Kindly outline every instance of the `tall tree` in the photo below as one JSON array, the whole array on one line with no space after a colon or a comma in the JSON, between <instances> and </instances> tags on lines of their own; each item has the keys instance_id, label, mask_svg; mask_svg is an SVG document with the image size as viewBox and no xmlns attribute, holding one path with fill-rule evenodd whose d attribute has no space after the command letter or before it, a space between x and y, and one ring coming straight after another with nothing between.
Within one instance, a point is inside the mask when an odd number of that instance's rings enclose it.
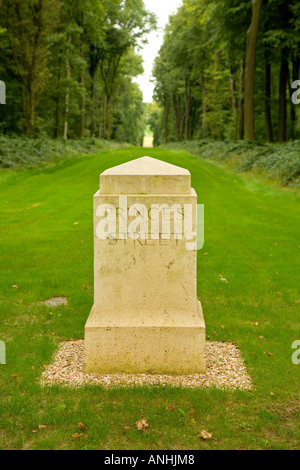
<instances>
[{"instance_id":1,"label":"tall tree","mask_svg":"<svg viewBox=\"0 0 300 470\"><path fill-rule=\"evenodd\" d=\"M256 60L256 50L259 27L261 9L262 5L262 0L252 0L252 17L250 26L247 32L246 55L245 78L244 116L245 124L244 129L246 140L255 140L255 126L254 103L255 82Z\"/></svg>"},{"instance_id":2,"label":"tall tree","mask_svg":"<svg viewBox=\"0 0 300 470\"><path fill-rule=\"evenodd\" d=\"M49 45L47 42L47 36L54 30L56 23L57 13L60 7L60 0L28 0L25 2L21 0L4 0L2 6L1 13L3 19L7 37L12 55L14 72L21 80L24 86L24 128L26 134L30 134L34 131L36 122L36 111L38 95L45 89L49 78L49 72L47 65L49 50Z\"/></svg>"}]
</instances>

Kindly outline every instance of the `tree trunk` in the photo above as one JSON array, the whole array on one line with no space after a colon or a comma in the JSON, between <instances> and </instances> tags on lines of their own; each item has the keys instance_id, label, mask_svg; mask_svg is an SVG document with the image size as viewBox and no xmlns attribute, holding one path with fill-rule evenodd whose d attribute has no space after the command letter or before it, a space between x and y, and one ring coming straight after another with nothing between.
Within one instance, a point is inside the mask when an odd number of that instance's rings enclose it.
<instances>
[{"instance_id":1,"label":"tree trunk","mask_svg":"<svg viewBox=\"0 0 300 470\"><path fill-rule=\"evenodd\" d=\"M80 106L80 113L79 132L79 137L81 140L84 136L85 126L85 103L84 92L85 78L83 72L80 78L80 83L82 91L82 94Z\"/></svg>"},{"instance_id":2,"label":"tree trunk","mask_svg":"<svg viewBox=\"0 0 300 470\"><path fill-rule=\"evenodd\" d=\"M260 16L262 4L262 0L252 0L252 17L250 26L247 32L246 58L245 81L245 91L244 114L244 123L245 139L250 140L255 140L255 126L254 103L255 80L256 50L257 40L259 28Z\"/></svg>"},{"instance_id":3,"label":"tree trunk","mask_svg":"<svg viewBox=\"0 0 300 470\"><path fill-rule=\"evenodd\" d=\"M91 114L90 133L90 137L93 138L95 137L95 102L95 78L93 73L91 76Z\"/></svg>"},{"instance_id":4,"label":"tree trunk","mask_svg":"<svg viewBox=\"0 0 300 470\"><path fill-rule=\"evenodd\" d=\"M168 141L168 120L169 108L168 97L166 93L164 96L164 140L166 144Z\"/></svg>"},{"instance_id":5,"label":"tree trunk","mask_svg":"<svg viewBox=\"0 0 300 470\"><path fill-rule=\"evenodd\" d=\"M207 119L206 121L207 113L207 104L206 91L205 80L203 75L201 71L200 72L200 82L201 86L202 102L202 123L203 133L203 137L206 137L207 135Z\"/></svg>"},{"instance_id":6,"label":"tree trunk","mask_svg":"<svg viewBox=\"0 0 300 470\"><path fill-rule=\"evenodd\" d=\"M102 129L104 109L104 101L102 98L100 101L100 108L98 130L98 138L101 139L102 137Z\"/></svg>"},{"instance_id":7,"label":"tree trunk","mask_svg":"<svg viewBox=\"0 0 300 470\"><path fill-rule=\"evenodd\" d=\"M240 64L240 76L239 97L238 118L238 123L237 136L238 140L242 140L244 137L244 85L245 73L244 60L242 57Z\"/></svg>"},{"instance_id":8,"label":"tree trunk","mask_svg":"<svg viewBox=\"0 0 300 470\"><path fill-rule=\"evenodd\" d=\"M33 84L31 80L28 80L28 83L26 91L25 104L25 133L26 135L30 135L33 133L35 124L35 100L33 88Z\"/></svg>"},{"instance_id":9,"label":"tree trunk","mask_svg":"<svg viewBox=\"0 0 300 470\"><path fill-rule=\"evenodd\" d=\"M232 62L230 65L230 84L231 98L232 110L234 118L236 119L237 115L237 101L235 93L236 91L235 86L234 67Z\"/></svg>"},{"instance_id":10,"label":"tree trunk","mask_svg":"<svg viewBox=\"0 0 300 470\"><path fill-rule=\"evenodd\" d=\"M189 141L189 130L190 112L190 102L189 83L188 78L185 78L185 140Z\"/></svg>"},{"instance_id":11,"label":"tree trunk","mask_svg":"<svg viewBox=\"0 0 300 470\"><path fill-rule=\"evenodd\" d=\"M90 94L91 104L91 112L90 133L90 137L94 139L95 133L95 78L100 59L100 49L93 44L90 45L89 60L89 72L91 80ZM106 93L106 88L105 91Z\"/></svg>"},{"instance_id":12,"label":"tree trunk","mask_svg":"<svg viewBox=\"0 0 300 470\"><path fill-rule=\"evenodd\" d=\"M175 93L173 93L173 109L175 125L175 138L178 143L179 140L180 124L179 120L180 122L179 114L177 97Z\"/></svg>"},{"instance_id":13,"label":"tree trunk","mask_svg":"<svg viewBox=\"0 0 300 470\"><path fill-rule=\"evenodd\" d=\"M296 107L294 104L291 104L291 138L295 140L296 133L295 135L296 121L297 123ZM293 83L294 80L298 80L299 76L300 62L298 58L294 58L293 61L293 73L291 82ZM294 91L290 84L291 96Z\"/></svg>"},{"instance_id":14,"label":"tree trunk","mask_svg":"<svg viewBox=\"0 0 300 470\"><path fill-rule=\"evenodd\" d=\"M272 126L271 109L271 80L272 76L271 71L271 65L268 61L268 57L266 55L265 60L266 62L265 67L265 116L266 126L267 142L271 143L272 141L273 143L273 130Z\"/></svg>"},{"instance_id":15,"label":"tree trunk","mask_svg":"<svg viewBox=\"0 0 300 470\"><path fill-rule=\"evenodd\" d=\"M282 52L282 57L280 69L280 73L279 96L279 121L278 140L280 144L286 141L286 136L287 114L287 104L286 95L288 80L289 73L288 58L288 50L284 49Z\"/></svg>"},{"instance_id":16,"label":"tree trunk","mask_svg":"<svg viewBox=\"0 0 300 470\"><path fill-rule=\"evenodd\" d=\"M67 83L67 89L65 99L65 113L63 129L63 137L66 141L67 140L68 136L68 127L69 107L69 84ZM66 76L67 82L70 80L70 74L71 74L69 58L69 51L67 51L66 68ZM72 42L71 41L71 37L68 38L68 43Z\"/></svg>"},{"instance_id":17,"label":"tree trunk","mask_svg":"<svg viewBox=\"0 0 300 470\"><path fill-rule=\"evenodd\" d=\"M84 71L82 68L80 75L81 96L80 109L79 130L79 137L82 138L84 137L85 125L85 78ZM85 44L82 40L81 53L81 57L84 58L84 48Z\"/></svg>"},{"instance_id":18,"label":"tree trunk","mask_svg":"<svg viewBox=\"0 0 300 470\"><path fill-rule=\"evenodd\" d=\"M110 137L110 109L111 99L109 96L105 95L104 96L104 112L103 131L103 135L104 139L108 140Z\"/></svg>"},{"instance_id":19,"label":"tree trunk","mask_svg":"<svg viewBox=\"0 0 300 470\"><path fill-rule=\"evenodd\" d=\"M62 63L61 52L60 52L58 68L57 81L57 93L55 101L56 105L55 114L55 136L58 140L60 133L60 91L61 71L61 67Z\"/></svg>"}]
</instances>

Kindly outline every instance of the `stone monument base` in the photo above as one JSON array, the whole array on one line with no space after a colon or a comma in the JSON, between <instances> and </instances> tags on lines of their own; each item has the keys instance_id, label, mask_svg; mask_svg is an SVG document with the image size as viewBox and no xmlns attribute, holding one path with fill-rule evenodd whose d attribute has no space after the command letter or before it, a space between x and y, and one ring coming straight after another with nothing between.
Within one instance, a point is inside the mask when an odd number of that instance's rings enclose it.
<instances>
[{"instance_id":1,"label":"stone monument base","mask_svg":"<svg viewBox=\"0 0 300 470\"><path fill-rule=\"evenodd\" d=\"M149 312L149 315L138 319L122 312L117 315L107 314L97 311L93 308L85 326L85 372L103 374L160 374L179 375L202 374L206 371L204 350L205 344L205 326L201 304L198 300L197 312L189 314L185 312Z\"/></svg>"}]
</instances>

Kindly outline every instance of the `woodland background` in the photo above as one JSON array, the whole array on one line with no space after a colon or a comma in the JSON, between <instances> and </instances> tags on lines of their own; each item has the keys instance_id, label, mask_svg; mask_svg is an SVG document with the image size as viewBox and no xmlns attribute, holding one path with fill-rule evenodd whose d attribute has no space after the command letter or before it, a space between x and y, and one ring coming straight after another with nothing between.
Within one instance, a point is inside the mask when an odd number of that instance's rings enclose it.
<instances>
[{"instance_id":1,"label":"woodland background","mask_svg":"<svg viewBox=\"0 0 300 470\"><path fill-rule=\"evenodd\" d=\"M143 72L143 63L139 52L148 32L155 28L155 16L146 10L142 0L0 0L0 77L7 85L7 106L0 106L0 132L7 135L48 136L52 138L75 139L89 138L112 139L140 146L144 133L153 132L155 145L165 142L210 138L216 140L239 139L279 142L298 139L300 134L299 109L291 100L292 82L300 78L300 2L296 0L184 0L177 13L171 17L165 33L164 41L153 70L156 85L153 103L143 103L143 94L133 79Z\"/></svg>"}]
</instances>

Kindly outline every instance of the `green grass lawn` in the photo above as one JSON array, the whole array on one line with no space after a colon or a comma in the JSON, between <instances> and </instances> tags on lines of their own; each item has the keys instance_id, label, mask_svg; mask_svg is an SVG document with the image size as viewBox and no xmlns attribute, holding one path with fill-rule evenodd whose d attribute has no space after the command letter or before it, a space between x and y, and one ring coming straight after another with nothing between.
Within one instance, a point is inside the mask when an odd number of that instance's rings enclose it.
<instances>
[{"instance_id":1,"label":"green grass lawn","mask_svg":"<svg viewBox=\"0 0 300 470\"><path fill-rule=\"evenodd\" d=\"M203 306L209 340L236 342L241 350L254 385L253 391L249 392L208 389L176 389L163 387L112 389L90 386L79 389L71 389L60 386L41 388L38 381L44 365L49 363L60 342L66 339L83 338L85 323L93 303L93 245L92 196L98 189L100 173L106 169L144 155L146 151L136 147L69 159L45 169L20 171L2 170L0 177L0 338L7 345L7 365L0 366L0 449L300 449L300 366L292 363L292 343L300 338L299 268L300 250L300 191L277 189L269 183L256 182L254 175L241 176L184 152L174 152L158 149L147 149L146 154L189 169L192 175L192 184L198 194L198 203L205 203L205 247L198 255L198 294ZM67 296L70 300L68 305L52 309L38 303L54 296ZM144 418L150 424L147 432L139 432L133 423ZM80 421L86 426L85 438L72 438ZM198 435L203 430L213 433L213 439L204 442ZM222 273L229 282L224 284L219 278ZM189 414L190 408L197 410L197 417ZM166 407L173 404L176 408L168 412Z\"/></svg>"}]
</instances>

